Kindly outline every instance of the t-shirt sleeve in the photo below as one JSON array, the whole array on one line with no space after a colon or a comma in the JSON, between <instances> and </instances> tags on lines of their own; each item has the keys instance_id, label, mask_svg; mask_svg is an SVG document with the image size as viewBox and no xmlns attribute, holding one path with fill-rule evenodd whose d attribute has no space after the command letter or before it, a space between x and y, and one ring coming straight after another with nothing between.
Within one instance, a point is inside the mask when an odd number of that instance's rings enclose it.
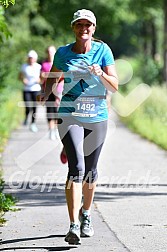
<instances>
[{"instance_id":1,"label":"t-shirt sleeve","mask_svg":"<svg viewBox=\"0 0 167 252\"><path fill-rule=\"evenodd\" d=\"M20 72L23 73L24 73L25 69L25 65L24 63L21 67Z\"/></svg>"},{"instance_id":2,"label":"t-shirt sleeve","mask_svg":"<svg viewBox=\"0 0 167 252\"><path fill-rule=\"evenodd\" d=\"M112 52L110 48L107 44L104 43L104 54L102 62L103 67L115 64L114 57Z\"/></svg>"},{"instance_id":3,"label":"t-shirt sleeve","mask_svg":"<svg viewBox=\"0 0 167 252\"><path fill-rule=\"evenodd\" d=\"M62 70L61 65L60 49L60 47L56 52L54 56L53 65L53 67L54 65L57 69Z\"/></svg>"}]
</instances>

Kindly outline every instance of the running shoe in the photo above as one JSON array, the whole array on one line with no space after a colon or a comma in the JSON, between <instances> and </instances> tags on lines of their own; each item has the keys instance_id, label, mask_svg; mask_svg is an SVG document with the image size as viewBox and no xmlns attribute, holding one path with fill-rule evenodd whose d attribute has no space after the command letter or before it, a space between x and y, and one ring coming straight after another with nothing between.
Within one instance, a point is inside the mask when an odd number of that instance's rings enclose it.
<instances>
[{"instance_id":1,"label":"running shoe","mask_svg":"<svg viewBox=\"0 0 167 252\"><path fill-rule=\"evenodd\" d=\"M67 157L65 153L63 153L63 150L60 155L61 162L64 164L66 164L68 160L67 161Z\"/></svg>"},{"instance_id":2,"label":"running shoe","mask_svg":"<svg viewBox=\"0 0 167 252\"><path fill-rule=\"evenodd\" d=\"M71 222L69 232L67 234L65 238L65 241L69 243L70 244L77 245L81 244L80 241L80 228L78 224L72 223Z\"/></svg>"},{"instance_id":3,"label":"running shoe","mask_svg":"<svg viewBox=\"0 0 167 252\"><path fill-rule=\"evenodd\" d=\"M82 208L80 211L79 219L81 223L80 229L81 235L81 237L92 237L94 235L94 231L91 220L91 216L86 214L83 214L82 212Z\"/></svg>"},{"instance_id":4,"label":"running shoe","mask_svg":"<svg viewBox=\"0 0 167 252\"><path fill-rule=\"evenodd\" d=\"M38 129L35 123L31 123L30 128L31 131L35 133L38 132Z\"/></svg>"}]
</instances>

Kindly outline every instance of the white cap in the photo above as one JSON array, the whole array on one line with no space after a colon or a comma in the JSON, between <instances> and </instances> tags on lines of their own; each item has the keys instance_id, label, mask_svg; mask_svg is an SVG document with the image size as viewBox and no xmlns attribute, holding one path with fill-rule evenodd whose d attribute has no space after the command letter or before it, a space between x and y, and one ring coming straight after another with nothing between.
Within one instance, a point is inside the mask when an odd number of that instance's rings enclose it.
<instances>
[{"instance_id":1,"label":"white cap","mask_svg":"<svg viewBox=\"0 0 167 252\"><path fill-rule=\"evenodd\" d=\"M35 52L37 51L31 50L29 51L27 56L30 58L30 57L33 58L37 59L38 58L38 54Z\"/></svg>"},{"instance_id":2,"label":"white cap","mask_svg":"<svg viewBox=\"0 0 167 252\"><path fill-rule=\"evenodd\" d=\"M92 23L96 26L96 18L93 12L89 10L83 9L81 9L74 13L73 18L72 22L71 20L71 25L75 22L80 19L86 19Z\"/></svg>"}]
</instances>

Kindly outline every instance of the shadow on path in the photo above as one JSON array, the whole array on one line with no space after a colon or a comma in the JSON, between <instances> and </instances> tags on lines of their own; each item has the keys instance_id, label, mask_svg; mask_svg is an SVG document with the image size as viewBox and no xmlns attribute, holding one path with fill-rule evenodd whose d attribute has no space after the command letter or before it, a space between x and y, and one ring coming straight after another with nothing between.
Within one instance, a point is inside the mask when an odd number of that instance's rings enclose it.
<instances>
[{"instance_id":1,"label":"shadow on path","mask_svg":"<svg viewBox=\"0 0 167 252\"><path fill-rule=\"evenodd\" d=\"M110 200L115 201L117 199L122 199L122 198L124 199L129 197L133 197L140 196L138 197L159 196L165 196L165 197L167 196L167 192L142 192L144 191L138 192L140 191L136 192L130 192L132 191L127 192L129 191L124 192L120 191L122 192L111 193L103 192L96 192L95 195L94 201L112 201Z\"/></svg>"},{"instance_id":2,"label":"shadow on path","mask_svg":"<svg viewBox=\"0 0 167 252\"><path fill-rule=\"evenodd\" d=\"M35 240L46 239L50 238L65 237L65 235L50 235L48 236L34 237L25 238L15 239L3 241L2 240L1 244L9 244L13 243L26 241Z\"/></svg>"},{"instance_id":3,"label":"shadow on path","mask_svg":"<svg viewBox=\"0 0 167 252\"><path fill-rule=\"evenodd\" d=\"M20 185L17 183L12 183L12 188L11 185L6 185L4 190L8 193L12 193L13 196L18 200L19 206L30 207L41 206L56 206L65 205L66 203L64 188L64 184L60 187L57 186L57 184L33 184L29 182L25 182L27 183L23 183Z\"/></svg>"},{"instance_id":4,"label":"shadow on path","mask_svg":"<svg viewBox=\"0 0 167 252\"><path fill-rule=\"evenodd\" d=\"M0 249L0 251L11 251L9 250L13 251L17 250L21 250L25 249L23 250L28 250L32 249L33 251L37 249L41 249L42 250L44 249L48 251L67 251L75 248L79 248L75 246L71 246L57 247L48 247L42 246L40 247L30 246L28 247L15 247Z\"/></svg>"},{"instance_id":5,"label":"shadow on path","mask_svg":"<svg viewBox=\"0 0 167 252\"><path fill-rule=\"evenodd\" d=\"M65 191L64 192L65 184L32 184L27 182L26 184L22 184L18 189L18 183L12 184L16 187L10 187L10 185L6 185L5 188L7 193L10 193L18 199L19 206L30 207L41 206L58 206L66 204ZM101 185L97 187L97 192L96 190L94 201L114 201L118 199L130 197L135 197L137 196L142 197L163 196L167 196L166 184L162 184L151 186L151 191L148 185L137 186L134 184L114 185L104 184L106 185ZM159 188L163 188L165 191L159 191ZM99 191L99 189L100 188L103 190ZM114 191L116 187L117 191ZM110 188L110 191L107 190Z\"/></svg>"}]
</instances>

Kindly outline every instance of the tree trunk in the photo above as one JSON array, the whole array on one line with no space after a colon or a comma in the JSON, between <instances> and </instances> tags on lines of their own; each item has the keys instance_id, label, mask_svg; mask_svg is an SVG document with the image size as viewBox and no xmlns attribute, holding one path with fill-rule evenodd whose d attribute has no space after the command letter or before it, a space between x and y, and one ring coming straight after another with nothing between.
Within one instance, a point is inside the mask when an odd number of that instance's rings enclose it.
<instances>
[{"instance_id":1,"label":"tree trunk","mask_svg":"<svg viewBox=\"0 0 167 252\"><path fill-rule=\"evenodd\" d=\"M167 84L167 0L164 0L164 70L163 68L164 72L163 70L164 74L164 80Z\"/></svg>"},{"instance_id":2,"label":"tree trunk","mask_svg":"<svg viewBox=\"0 0 167 252\"><path fill-rule=\"evenodd\" d=\"M143 51L145 56L148 55L149 55L149 51L148 36L148 23L145 21L143 21L142 30L143 45Z\"/></svg>"},{"instance_id":3,"label":"tree trunk","mask_svg":"<svg viewBox=\"0 0 167 252\"><path fill-rule=\"evenodd\" d=\"M157 44L156 29L154 20L152 20L151 25L151 31L152 35L151 36L152 40L151 53L153 59L155 59L156 51Z\"/></svg>"}]
</instances>

